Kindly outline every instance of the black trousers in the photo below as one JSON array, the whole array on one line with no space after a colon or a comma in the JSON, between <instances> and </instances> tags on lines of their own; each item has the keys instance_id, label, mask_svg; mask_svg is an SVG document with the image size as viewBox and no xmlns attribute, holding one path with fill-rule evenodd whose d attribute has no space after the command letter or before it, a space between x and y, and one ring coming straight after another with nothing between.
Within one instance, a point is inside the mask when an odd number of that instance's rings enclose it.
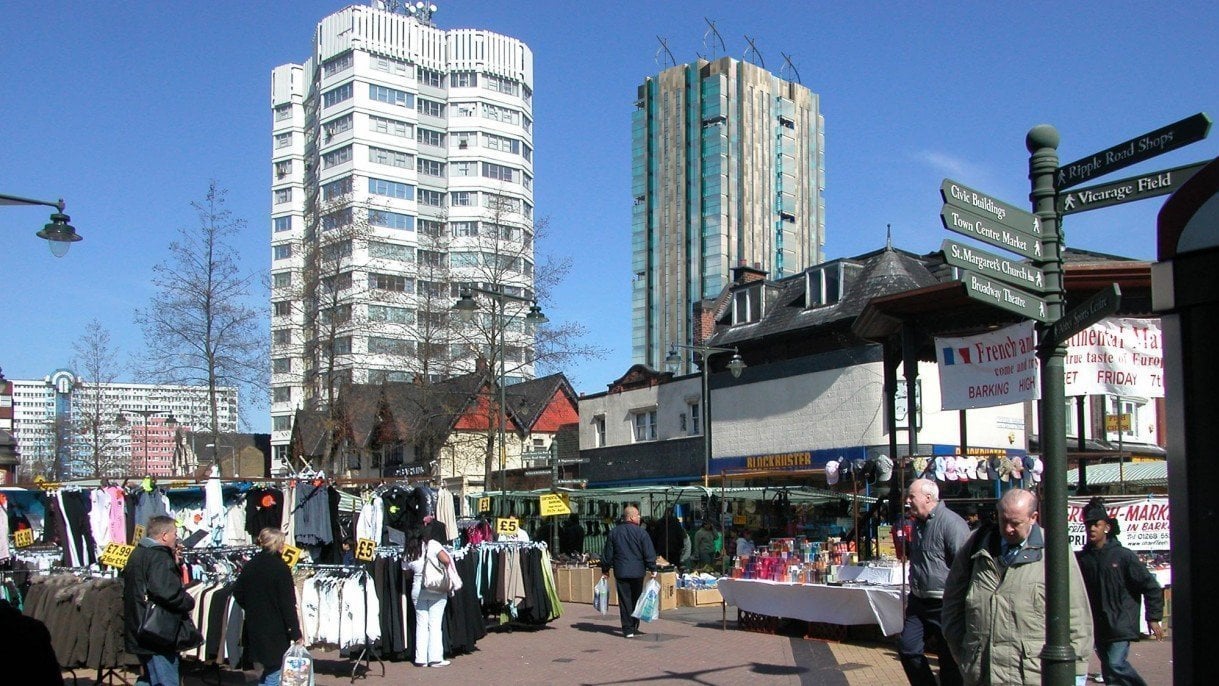
<instances>
[{"instance_id":1,"label":"black trousers","mask_svg":"<svg viewBox=\"0 0 1219 686\"><path fill-rule=\"evenodd\" d=\"M899 658L911 686L937 686L937 681L925 656L926 639L934 637L940 672L939 686L960 686L963 682L958 666L952 656L942 635L941 613L943 603L941 599L921 598L912 594L907 597L907 603L904 626L898 642Z\"/></svg>"},{"instance_id":2,"label":"black trousers","mask_svg":"<svg viewBox=\"0 0 1219 686\"><path fill-rule=\"evenodd\" d=\"M618 596L618 601L621 623L624 634L636 633L639 627L640 619L631 616L638 598L642 595L643 578L624 579L615 577L615 583Z\"/></svg>"}]
</instances>

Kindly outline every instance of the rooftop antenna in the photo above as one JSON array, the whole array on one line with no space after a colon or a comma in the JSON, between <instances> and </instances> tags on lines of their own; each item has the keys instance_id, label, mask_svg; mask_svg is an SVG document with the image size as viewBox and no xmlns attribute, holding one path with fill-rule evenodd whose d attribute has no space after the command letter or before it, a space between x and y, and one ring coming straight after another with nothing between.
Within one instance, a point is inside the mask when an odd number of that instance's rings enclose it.
<instances>
[{"instance_id":1,"label":"rooftop antenna","mask_svg":"<svg viewBox=\"0 0 1219 686\"><path fill-rule=\"evenodd\" d=\"M716 44L718 43L719 49L726 53L726 46L721 35L718 31L713 20L703 18L709 27L703 36L703 48L710 55L710 59L714 61L717 51Z\"/></svg>"},{"instance_id":2,"label":"rooftop antenna","mask_svg":"<svg viewBox=\"0 0 1219 686\"><path fill-rule=\"evenodd\" d=\"M749 47L745 52L745 59L764 69L766 69L764 61L752 38L747 35L743 36L749 45ZM750 59L751 53L756 58L756 62Z\"/></svg>"},{"instance_id":3,"label":"rooftop antenna","mask_svg":"<svg viewBox=\"0 0 1219 686\"><path fill-rule=\"evenodd\" d=\"M780 53L784 61L784 64L780 71L781 78L788 81L794 81L797 83L802 83L800 75L792 60L791 56L785 53L781 52ZM790 77L794 74L794 79Z\"/></svg>"},{"instance_id":4,"label":"rooftop antenna","mask_svg":"<svg viewBox=\"0 0 1219 686\"><path fill-rule=\"evenodd\" d=\"M662 57L662 51L666 57L670 66L676 66L676 60L674 56L667 45L667 39L660 36L655 36L660 43L660 47L655 54L654 58L658 66L663 70L666 66Z\"/></svg>"}]
</instances>

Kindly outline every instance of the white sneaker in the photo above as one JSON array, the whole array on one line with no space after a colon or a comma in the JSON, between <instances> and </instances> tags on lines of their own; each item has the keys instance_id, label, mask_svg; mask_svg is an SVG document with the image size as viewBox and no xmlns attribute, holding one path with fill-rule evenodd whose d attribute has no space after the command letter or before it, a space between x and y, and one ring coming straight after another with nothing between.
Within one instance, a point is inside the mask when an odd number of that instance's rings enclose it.
<instances>
[{"instance_id":1,"label":"white sneaker","mask_svg":"<svg viewBox=\"0 0 1219 686\"><path fill-rule=\"evenodd\" d=\"M450 665L451 661L447 660L443 660L429 665L431 667L442 667Z\"/></svg>"}]
</instances>

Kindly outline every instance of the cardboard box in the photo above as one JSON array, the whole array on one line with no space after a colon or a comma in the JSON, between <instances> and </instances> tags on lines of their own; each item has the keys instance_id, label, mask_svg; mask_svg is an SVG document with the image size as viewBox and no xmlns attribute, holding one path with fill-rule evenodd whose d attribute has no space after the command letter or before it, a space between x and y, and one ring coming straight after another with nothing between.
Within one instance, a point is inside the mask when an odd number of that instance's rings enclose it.
<instances>
[{"instance_id":1,"label":"cardboard box","mask_svg":"<svg viewBox=\"0 0 1219 686\"><path fill-rule=\"evenodd\" d=\"M657 578L660 584L660 607L661 611L674 609L678 606L677 602L676 586L677 576L676 572L661 572Z\"/></svg>"},{"instance_id":2,"label":"cardboard box","mask_svg":"<svg viewBox=\"0 0 1219 686\"><path fill-rule=\"evenodd\" d=\"M601 576L598 569L583 567L585 568L569 568L570 597L572 602L579 603L591 604L593 600L593 589L596 581Z\"/></svg>"},{"instance_id":3,"label":"cardboard box","mask_svg":"<svg viewBox=\"0 0 1219 686\"><path fill-rule=\"evenodd\" d=\"M560 602L572 602L572 586L571 582L572 576L572 569L565 567L554 567L554 577L556 594Z\"/></svg>"},{"instance_id":4,"label":"cardboard box","mask_svg":"<svg viewBox=\"0 0 1219 686\"><path fill-rule=\"evenodd\" d=\"M721 593L716 589L694 589L695 601L695 606L720 605L723 601Z\"/></svg>"},{"instance_id":5,"label":"cardboard box","mask_svg":"<svg viewBox=\"0 0 1219 686\"><path fill-rule=\"evenodd\" d=\"M696 594L694 589L681 588L676 590L677 601L678 607L696 607Z\"/></svg>"}]
</instances>

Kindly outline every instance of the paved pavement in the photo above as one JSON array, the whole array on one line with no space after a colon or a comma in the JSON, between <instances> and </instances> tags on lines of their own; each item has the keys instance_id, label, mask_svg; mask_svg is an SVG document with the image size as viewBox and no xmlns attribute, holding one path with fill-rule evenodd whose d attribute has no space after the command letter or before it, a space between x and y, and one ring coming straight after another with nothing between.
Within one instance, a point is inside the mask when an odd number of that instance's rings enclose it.
<instances>
[{"instance_id":1,"label":"paved pavement","mask_svg":"<svg viewBox=\"0 0 1219 686\"><path fill-rule=\"evenodd\" d=\"M398 684L418 680L443 680L453 684L565 684L599 686L622 684L726 684L789 684L795 686L869 686L906 683L891 641L850 639L844 642L812 640L797 636L760 634L736 629L735 610L729 607L727 630L722 629L720 607L681 608L664 612L661 619L643 626L644 635L629 639L619 636L616 608L603 617L589 605L568 603L561 618L539 630L489 634L472 654L459 656L435 675L409 663L385 663L385 677L375 660L362 683ZM1150 684L1171 685L1171 641L1135 643L1131 650L1131 661ZM187 663L184 667L184 686L257 684L257 672L216 671L214 667L202 670ZM316 652L319 686L349 684L353 663L331 652ZM81 672L77 684L93 684L92 675ZM135 681L129 673L126 679L109 682L131 684Z\"/></svg>"}]
</instances>

